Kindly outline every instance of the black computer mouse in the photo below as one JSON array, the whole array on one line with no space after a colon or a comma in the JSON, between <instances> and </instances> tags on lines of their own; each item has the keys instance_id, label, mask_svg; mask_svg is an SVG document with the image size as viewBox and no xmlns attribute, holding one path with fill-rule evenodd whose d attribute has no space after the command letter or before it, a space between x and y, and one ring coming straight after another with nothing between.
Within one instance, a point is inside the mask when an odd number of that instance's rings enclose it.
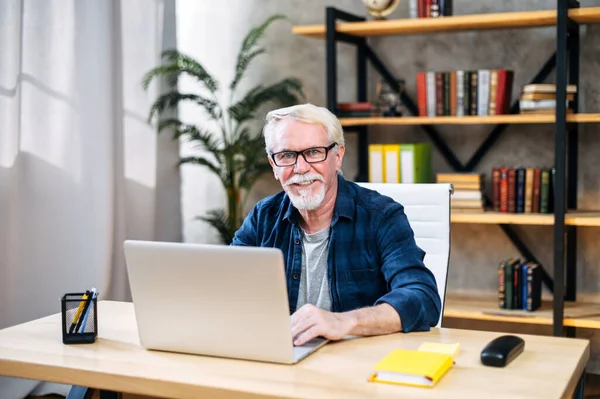
<instances>
[{"instance_id":1,"label":"black computer mouse","mask_svg":"<svg viewBox=\"0 0 600 399\"><path fill-rule=\"evenodd\" d=\"M481 352L481 361L485 366L500 367L504 367L514 360L517 356L523 352L525 344L523 339L517 336L511 335L505 335L496 338L487 344Z\"/></svg>"}]
</instances>

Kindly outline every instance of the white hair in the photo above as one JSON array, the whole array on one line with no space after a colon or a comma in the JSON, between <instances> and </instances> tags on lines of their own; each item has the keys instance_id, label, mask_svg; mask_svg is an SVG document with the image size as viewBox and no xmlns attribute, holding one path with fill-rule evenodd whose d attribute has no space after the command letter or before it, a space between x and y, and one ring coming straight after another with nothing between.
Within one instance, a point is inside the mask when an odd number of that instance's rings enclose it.
<instances>
[{"instance_id":1,"label":"white hair","mask_svg":"<svg viewBox=\"0 0 600 399\"><path fill-rule=\"evenodd\" d=\"M272 111L267 114L263 131L265 139L265 148L268 155L273 151L273 143L274 137L282 132L285 127L286 123L280 123L291 120L320 125L324 127L327 133L328 138L331 142L335 142L340 146L344 145L344 139L343 130L340 122L336 116L326 108L313 105L308 103L277 109Z\"/></svg>"}]
</instances>

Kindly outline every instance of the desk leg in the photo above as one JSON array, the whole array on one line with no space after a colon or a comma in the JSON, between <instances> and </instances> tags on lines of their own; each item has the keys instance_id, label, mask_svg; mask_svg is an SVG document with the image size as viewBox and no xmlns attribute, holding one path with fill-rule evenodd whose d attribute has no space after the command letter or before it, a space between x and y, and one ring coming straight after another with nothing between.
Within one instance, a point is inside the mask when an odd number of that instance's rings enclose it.
<instances>
[{"instance_id":1,"label":"desk leg","mask_svg":"<svg viewBox=\"0 0 600 399\"><path fill-rule=\"evenodd\" d=\"M574 399L584 399L584 385L585 377L586 373L584 372L580 378L580 379L575 390L574 395L573 394Z\"/></svg>"}]
</instances>

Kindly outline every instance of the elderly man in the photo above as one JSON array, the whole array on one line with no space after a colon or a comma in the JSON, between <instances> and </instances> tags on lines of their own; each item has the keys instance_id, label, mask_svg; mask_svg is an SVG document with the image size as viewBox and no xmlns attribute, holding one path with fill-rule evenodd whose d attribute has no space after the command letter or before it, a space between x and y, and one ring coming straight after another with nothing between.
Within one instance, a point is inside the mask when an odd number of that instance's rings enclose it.
<instances>
[{"instance_id":1,"label":"elderly man","mask_svg":"<svg viewBox=\"0 0 600 399\"><path fill-rule=\"evenodd\" d=\"M337 118L325 108L304 104L272 111L267 115L264 130L267 154L276 179L280 181L283 191L258 202L235 235L232 245L276 247L282 250L285 262L292 332L295 345L301 345L318 336L337 341L347 335L369 336L398 332L426 331L439 320L441 303L434 276L423 264L424 252L416 245L413 233L402 206L390 198L346 180L340 174L345 149L342 127Z\"/></svg>"}]
</instances>

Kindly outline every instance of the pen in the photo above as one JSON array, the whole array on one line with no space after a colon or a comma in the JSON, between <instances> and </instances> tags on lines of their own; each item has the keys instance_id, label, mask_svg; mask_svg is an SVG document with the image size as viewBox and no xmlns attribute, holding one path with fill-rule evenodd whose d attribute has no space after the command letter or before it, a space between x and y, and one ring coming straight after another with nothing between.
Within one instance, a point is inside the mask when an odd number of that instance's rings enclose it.
<instances>
[{"instance_id":1,"label":"pen","mask_svg":"<svg viewBox=\"0 0 600 399\"><path fill-rule=\"evenodd\" d=\"M73 333L74 328L75 328L81 313L85 305L87 299L90 294L90 291L86 291L82 298L76 313L69 328L69 334Z\"/></svg>"},{"instance_id":2,"label":"pen","mask_svg":"<svg viewBox=\"0 0 600 399\"><path fill-rule=\"evenodd\" d=\"M87 309L83 317L83 321L80 328L79 333L83 333L85 330L85 328L92 304L97 295L96 289L95 287L91 289L91 293L90 304Z\"/></svg>"},{"instance_id":3,"label":"pen","mask_svg":"<svg viewBox=\"0 0 600 399\"><path fill-rule=\"evenodd\" d=\"M81 324L83 320L83 316L87 311L91 302L92 294L90 291L86 291L88 292L88 295L83 308L81 316L78 320L75 328L75 332L78 332L80 328Z\"/></svg>"}]
</instances>

